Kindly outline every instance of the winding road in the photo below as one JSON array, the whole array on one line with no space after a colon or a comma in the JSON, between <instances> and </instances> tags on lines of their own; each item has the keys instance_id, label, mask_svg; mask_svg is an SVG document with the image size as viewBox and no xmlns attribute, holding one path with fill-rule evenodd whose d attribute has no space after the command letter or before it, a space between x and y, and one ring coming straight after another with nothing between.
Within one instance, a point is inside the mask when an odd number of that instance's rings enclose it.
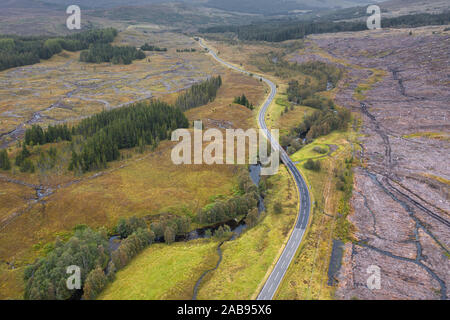
<instances>
[{"instance_id":1,"label":"winding road","mask_svg":"<svg viewBox=\"0 0 450 320\"><path fill-rule=\"evenodd\" d=\"M281 161L285 164L295 181L300 199L299 211L297 217L294 228L287 243L284 248L282 253L266 282L256 300L271 300L274 296L280 285L304 237L308 223L311 209L311 202L309 190L307 185L299 170L284 150L275 139L273 139L267 127L265 120L266 113L269 107L276 95L277 91L276 85L270 80L258 75L270 88L270 93L264 104L259 112L258 118L259 126L263 130L273 149L280 152ZM199 38L199 42L200 46L207 50L215 60L229 68L247 75L251 75L251 73L235 66L219 58L216 53L205 45L203 39Z\"/></svg>"}]
</instances>

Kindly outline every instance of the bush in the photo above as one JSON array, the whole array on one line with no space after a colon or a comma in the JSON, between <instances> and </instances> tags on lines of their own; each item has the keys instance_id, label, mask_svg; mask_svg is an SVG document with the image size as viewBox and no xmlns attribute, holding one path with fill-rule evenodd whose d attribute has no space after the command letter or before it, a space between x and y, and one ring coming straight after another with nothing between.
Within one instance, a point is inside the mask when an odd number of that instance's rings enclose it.
<instances>
[{"instance_id":1,"label":"bush","mask_svg":"<svg viewBox=\"0 0 450 320\"><path fill-rule=\"evenodd\" d=\"M31 154L28 150L26 146L27 145L23 145L22 149L19 155L17 156L15 160L15 164L18 166L21 166L25 159L32 155Z\"/></svg>"},{"instance_id":2,"label":"bush","mask_svg":"<svg viewBox=\"0 0 450 320\"><path fill-rule=\"evenodd\" d=\"M143 218L132 217L128 219L129 220L122 218L120 219L116 227L116 231L120 236L123 240L135 232L139 229L143 229L147 228L147 226Z\"/></svg>"},{"instance_id":3,"label":"bush","mask_svg":"<svg viewBox=\"0 0 450 320\"><path fill-rule=\"evenodd\" d=\"M315 161L311 159L308 159L304 165L304 168L309 170L316 171L320 171L321 169L321 164L319 160Z\"/></svg>"},{"instance_id":4,"label":"bush","mask_svg":"<svg viewBox=\"0 0 450 320\"><path fill-rule=\"evenodd\" d=\"M4 170L6 171L11 169L11 164L6 149L4 149L0 151L0 169Z\"/></svg>"},{"instance_id":5,"label":"bush","mask_svg":"<svg viewBox=\"0 0 450 320\"><path fill-rule=\"evenodd\" d=\"M32 159L24 159L20 166L20 171L23 173L27 172L32 173L36 172L35 171L35 168L34 163L30 160Z\"/></svg>"},{"instance_id":6,"label":"bush","mask_svg":"<svg viewBox=\"0 0 450 320\"><path fill-rule=\"evenodd\" d=\"M249 228L251 228L255 226L257 224L258 220L258 210L259 209L255 208L251 210L245 219L245 222Z\"/></svg>"},{"instance_id":7,"label":"bush","mask_svg":"<svg viewBox=\"0 0 450 320\"><path fill-rule=\"evenodd\" d=\"M170 245L171 244L175 242L176 235L175 234L174 230L170 227L166 227L166 228L164 232L164 237L165 243Z\"/></svg>"},{"instance_id":8,"label":"bush","mask_svg":"<svg viewBox=\"0 0 450 320\"><path fill-rule=\"evenodd\" d=\"M313 148L313 151L320 154L325 154L329 151L325 148L322 148L318 146L317 146Z\"/></svg>"}]
</instances>

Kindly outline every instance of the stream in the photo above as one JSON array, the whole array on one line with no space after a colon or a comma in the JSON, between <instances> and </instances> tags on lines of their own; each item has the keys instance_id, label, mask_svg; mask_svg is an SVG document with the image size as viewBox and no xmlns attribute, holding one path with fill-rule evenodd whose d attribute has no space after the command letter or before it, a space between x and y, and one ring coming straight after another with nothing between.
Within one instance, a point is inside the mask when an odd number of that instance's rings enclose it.
<instances>
[{"instance_id":1,"label":"stream","mask_svg":"<svg viewBox=\"0 0 450 320\"><path fill-rule=\"evenodd\" d=\"M183 242L206 238L207 231L210 231L212 235L220 227L228 226L233 233L232 237L228 241L236 240L247 228L245 217L240 220L234 219L194 230L184 235L177 235L174 242ZM214 269L205 271L196 282L193 295L193 300L196 300L199 287L202 281L207 274L215 270L219 267L222 260L222 253L221 246L226 242L224 241L218 245L217 250L219 257L219 259ZM249 165L249 172L252 182L259 187L261 168L261 164ZM110 252L116 251L120 246L121 241L120 236L115 235L109 238L109 248ZM258 204L258 211L260 215L265 209L264 201L260 194ZM163 237L155 239L155 243L164 243L164 238Z\"/></svg>"},{"instance_id":2,"label":"stream","mask_svg":"<svg viewBox=\"0 0 450 320\"><path fill-rule=\"evenodd\" d=\"M231 237L230 241L237 239L247 227L244 216L241 220L233 219L223 222L218 223L208 226L201 228L196 229L184 235L177 235L175 238L175 242L183 242L207 238L207 231L210 231L212 235L213 233L221 227L228 226L231 230L233 232L233 236ZM258 165L249 165L249 172L252 182L257 186L259 186L261 169L261 167L258 163ZM115 251L119 248L121 240L119 236L115 235L109 239L109 248L111 252ZM258 207L258 211L260 215L264 210L265 212L265 207L263 197L259 196ZM164 239L165 238L162 237L155 239L154 243L164 243Z\"/></svg>"},{"instance_id":3,"label":"stream","mask_svg":"<svg viewBox=\"0 0 450 320\"><path fill-rule=\"evenodd\" d=\"M219 259L216 265L213 269L205 271L200 277L197 281L194 287L193 297L192 300L197 300L198 290L202 281L207 274L213 271L217 270L221 263L223 257L221 248L225 241L219 244L217 248L218 256L219 254ZM261 166L260 164L257 165L249 165L249 173L252 181L258 188L260 180ZM238 238L247 227L245 223L244 218L236 227L232 228L233 236L227 241L232 241ZM263 198L259 194L258 209L259 214L265 210Z\"/></svg>"}]
</instances>

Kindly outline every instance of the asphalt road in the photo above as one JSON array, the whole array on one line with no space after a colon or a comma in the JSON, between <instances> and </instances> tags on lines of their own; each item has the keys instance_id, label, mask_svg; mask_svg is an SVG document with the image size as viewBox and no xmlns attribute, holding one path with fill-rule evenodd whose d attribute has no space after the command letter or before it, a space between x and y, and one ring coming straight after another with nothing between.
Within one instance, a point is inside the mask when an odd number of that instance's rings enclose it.
<instances>
[{"instance_id":1,"label":"asphalt road","mask_svg":"<svg viewBox=\"0 0 450 320\"><path fill-rule=\"evenodd\" d=\"M297 218L293 231L280 257L256 300L271 300L274 296L284 277L294 257L296 252L302 241L308 224L311 206L311 201L308 187L300 172L284 150L275 139L272 138L265 121L266 112L275 97L277 90L276 85L271 81L263 77L254 75L258 77L267 84L268 84L271 90L270 94L260 111L258 117L259 126L264 130L266 136L269 140L274 150L279 150L281 161L285 164L295 181L301 201ZM244 74L251 75L248 71L243 70L219 58L214 52L205 46L202 39L199 39L199 45L208 50L210 55L216 60L222 64L234 70Z\"/></svg>"}]
</instances>

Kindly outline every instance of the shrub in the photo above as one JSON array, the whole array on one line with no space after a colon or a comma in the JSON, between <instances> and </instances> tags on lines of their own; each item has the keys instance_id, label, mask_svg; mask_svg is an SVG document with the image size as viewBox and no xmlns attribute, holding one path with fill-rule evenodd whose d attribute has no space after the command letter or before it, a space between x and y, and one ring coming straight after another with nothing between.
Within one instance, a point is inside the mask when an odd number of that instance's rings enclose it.
<instances>
[{"instance_id":1,"label":"shrub","mask_svg":"<svg viewBox=\"0 0 450 320\"><path fill-rule=\"evenodd\" d=\"M84 293L83 295L83 299L88 300L94 300L98 295L106 286L108 282L108 279L104 273L101 268L97 267L97 268L91 271L87 277L83 289Z\"/></svg>"},{"instance_id":2,"label":"shrub","mask_svg":"<svg viewBox=\"0 0 450 320\"><path fill-rule=\"evenodd\" d=\"M325 148L322 148L318 146L317 146L313 148L313 151L320 154L325 154L329 151Z\"/></svg>"},{"instance_id":3,"label":"shrub","mask_svg":"<svg viewBox=\"0 0 450 320\"><path fill-rule=\"evenodd\" d=\"M281 214L283 210L283 206L281 202L282 201L276 201L274 204L273 209L275 214Z\"/></svg>"},{"instance_id":4,"label":"shrub","mask_svg":"<svg viewBox=\"0 0 450 320\"><path fill-rule=\"evenodd\" d=\"M4 170L6 171L11 169L11 164L6 149L4 149L0 151L0 169Z\"/></svg>"},{"instance_id":5,"label":"shrub","mask_svg":"<svg viewBox=\"0 0 450 320\"><path fill-rule=\"evenodd\" d=\"M309 170L316 171L320 171L321 169L321 165L319 160L315 161L311 159L308 159L304 165L304 168Z\"/></svg>"}]
</instances>

